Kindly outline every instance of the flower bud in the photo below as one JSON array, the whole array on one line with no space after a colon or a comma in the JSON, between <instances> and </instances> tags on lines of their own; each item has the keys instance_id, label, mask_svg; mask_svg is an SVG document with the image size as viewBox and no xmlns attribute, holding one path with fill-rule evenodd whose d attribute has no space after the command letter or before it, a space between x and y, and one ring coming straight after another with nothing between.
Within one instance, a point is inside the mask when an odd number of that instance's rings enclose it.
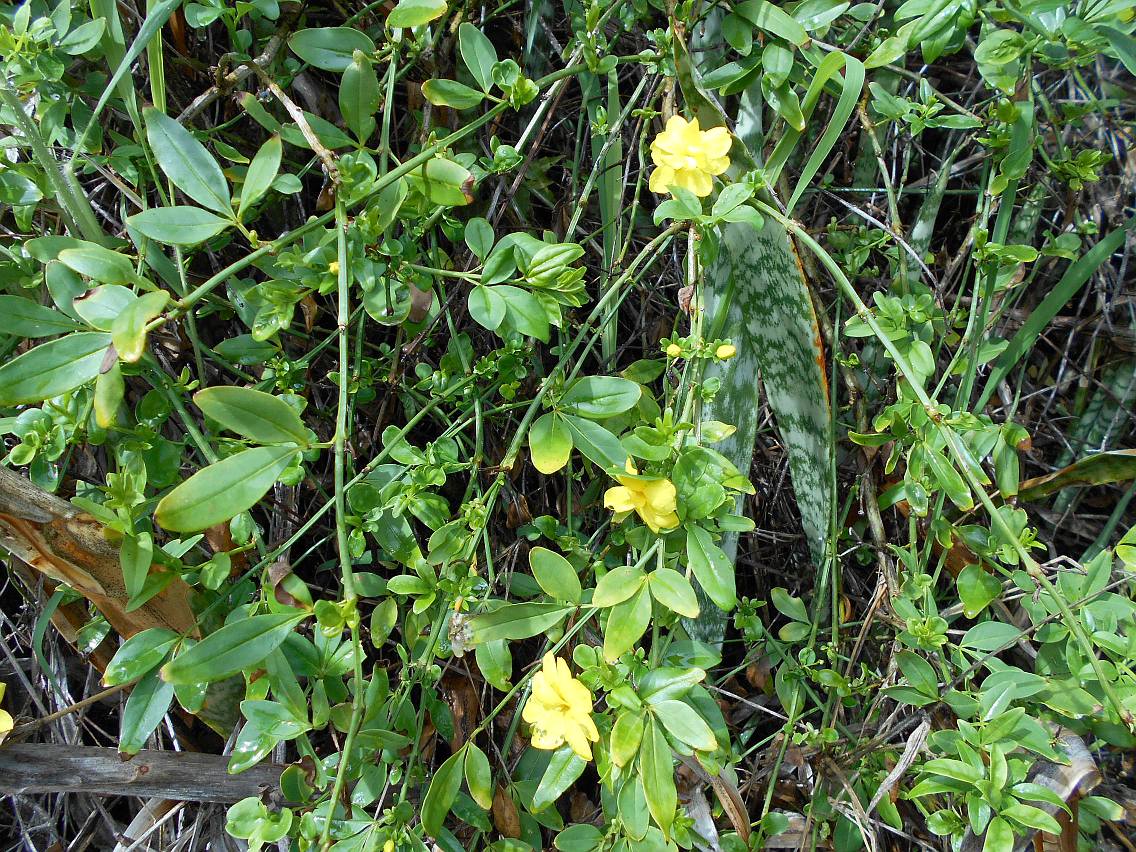
<instances>
[{"instance_id":1,"label":"flower bud","mask_svg":"<svg viewBox=\"0 0 1136 852\"><path fill-rule=\"evenodd\" d=\"M675 343L671 343L666 348L665 352L668 357L673 358L678 358L682 353L681 347Z\"/></svg>"},{"instance_id":2,"label":"flower bud","mask_svg":"<svg viewBox=\"0 0 1136 852\"><path fill-rule=\"evenodd\" d=\"M736 347L731 344L722 344L717 347L715 351L715 356L721 360L728 360L732 358L736 355L737 351Z\"/></svg>"}]
</instances>

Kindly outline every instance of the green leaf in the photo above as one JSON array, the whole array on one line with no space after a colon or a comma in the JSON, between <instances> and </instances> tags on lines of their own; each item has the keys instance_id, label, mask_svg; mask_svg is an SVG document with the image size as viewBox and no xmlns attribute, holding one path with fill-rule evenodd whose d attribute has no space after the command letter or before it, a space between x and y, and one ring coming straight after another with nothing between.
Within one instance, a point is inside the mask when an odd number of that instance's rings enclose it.
<instances>
[{"instance_id":1,"label":"green leaf","mask_svg":"<svg viewBox=\"0 0 1136 852\"><path fill-rule=\"evenodd\" d=\"M238 218L243 219L245 213L251 209L267 192L278 175L282 157L282 142L279 134L274 134L260 148L247 169L244 182L241 188L238 209Z\"/></svg>"},{"instance_id":2,"label":"green leaf","mask_svg":"<svg viewBox=\"0 0 1136 852\"><path fill-rule=\"evenodd\" d=\"M229 219L221 217L200 208L191 206L174 206L148 209L127 218L127 223L145 237L164 244L184 246L196 245L213 237L233 224Z\"/></svg>"},{"instance_id":3,"label":"green leaf","mask_svg":"<svg viewBox=\"0 0 1136 852\"><path fill-rule=\"evenodd\" d=\"M646 576L642 569L635 566L618 566L600 578L596 585L592 599L593 605L600 607L610 607L627 600L640 590L646 580Z\"/></svg>"},{"instance_id":4,"label":"green leaf","mask_svg":"<svg viewBox=\"0 0 1136 852\"><path fill-rule=\"evenodd\" d=\"M496 288L478 285L470 289L467 299L467 306L471 317L481 325L491 331L495 331L504 320L507 312L506 303L502 295L496 292Z\"/></svg>"},{"instance_id":5,"label":"green leaf","mask_svg":"<svg viewBox=\"0 0 1136 852\"><path fill-rule=\"evenodd\" d=\"M354 51L352 63L344 71L339 93L340 110L346 124L360 142L365 142L375 128L375 116L380 100L379 83L371 62L363 51Z\"/></svg>"},{"instance_id":6,"label":"green leaf","mask_svg":"<svg viewBox=\"0 0 1136 852\"><path fill-rule=\"evenodd\" d=\"M956 579L959 596L963 606L964 615L971 620L976 617L992 602L1002 593L1002 584L979 564L973 563L968 565L961 571Z\"/></svg>"},{"instance_id":7,"label":"green leaf","mask_svg":"<svg viewBox=\"0 0 1136 852\"><path fill-rule=\"evenodd\" d=\"M111 328L112 341L121 360L129 364L140 360L145 351L147 339L146 325L161 314L169 300L169 293L161 290L144 294L136 299L115 318Z\"/></svg>"},{"instance_id":8,"label":"green leaf","mask_svg":"<svg viewBox=\"0 0 1136 852\"><path fill-rule=\"evenodd\" d=\"M225 428L257 443L272 444L294 443L306 448L309 440L308 430L296 410L281 398L265 392L250 388L235 386L215 386L203 390L194 395L194 403L209 417Z\"/></svg>"},{"instance_id":9,"label":"green leaf","mask_svg":"<svg viewBox=\"0 0 1136 852\"><path fill-rule=\"evenodd\" d=\"M101 331L111 331L117 317L131 305L138 297L127 287L109 284L94 287L80 297L72 299L72 307L76 314L91 326Z\"/></svg>"},{"instance_id":10,"label":"green leaf","mask_svg":"<svg viewBox=\"0 0 1136 852\"><path fill-rule=\"evenodd\" d=\"M506 604L491 612L475 616L468 621L474 643L478 644L499 639L503 639L516 641L543 633L557 624L575 608L553 603L530 602L524 603Z\"/></svg>"},{"instance_id":11,"label":"green leaf","mask_svg":"<svg viewBox=\"0 0 1136 852\"><path fill-rule=\"evenodd\" d=\"M982 848L982 852L1012 852L1015 840L1012 828L1008 822L1000 817L996 816L990 821L987 827L985 839Z\"/></svg>"},{"instance_id":12,"label":"green leaf","mask_svg":"<svg viewBox=\"0 0 1136 852\"><path fill-rule=\"evenodd\" d=\"M1110 26L1101 26L1097 29L1105 35L1117 56L1131 75L1136 76L1136 40L1130 35Z\"/></svg>"},{"instance_id":13,"label":"green leaf","mask_svg":"<svg viewBox=\"0 0 1136 852\"><path fill-rule=\"evenodd\" d=\"M652 609L651 598L647 588L640 588L631 598L612 607L604 631L603 655L606 661L613 662L632 648L645 632L650 622Z\"/></svg>"},{"instance_id":14,"label":"green leaf","mask_svg":"<svg viewBox=\"0 0 1136 852\"><path fill-rule=\"evenodd\" d=\"M420 26L430 22L445 14L447 6L444 0L399 0L398 5L388 14L387 25L392 28L400 28Z\"/></svg>"},{"instance_id":15,"label":"green leaf","mask_svg":"<svg viewBox=\"0 0 1136 852\"><path fill-rule=\"evenodd\" d=\"M38 402L58 396L73 390L94 379L98 374L111 341L109 333L79 332L44 343L0 366L0 407Z\"/></svg>"},{"instance_id":16,"label":"green leaf","mask_svg":"<svg viewBox=\"0 0 1136 852\"><path fill-rule=\"evenodd\" d=\"M807 32L795 19L781 9L766 0L745 0L745 2L735 4L733 8L734 13L740 15L762 30L782 38L799 47L804 45L809 39Z\"/></svg>"},{"instance_id":17,"label":"green leaf","mask_svg":"<svg viewBox=\"0 0 1136 852\"><path fill-rule=\"evenodd\" d=\"M474 200L471 191L474 181L472 173L458 163L443 157L435 157L427 162L420 168L406 175L405 179L411 187L418 190L429 202L446 206L462 206L470 204Z\"/></svg>"},{"instance_id":18,"label":"green leaf","mask_svg":"<svg viewBox=\"0 0 1136 852\"><path fill-rule=\"evenodd\" d=\"M428 835L435 836L441 831L445 819L457 797L461 785L464 756L464 750L460 750L448 758L439 768L432 778L428 789L422 801L420 814L422 826Z\"/></svg>"},{"instance_id":19,"label":"green leaf","mask_svg":"<svg viewBox=\"0 0 1136 852\"><path fill-rule=\"evenodd\" d=\"M155 511L155 519L164 529L175 532L195 532L226 521L250 508L257 503L298 455L298 450L288 445L248 449L203 468L162 498Z\"/></svg>"},{"instance_id":20,"label":"green leaf","mask_svg":"<svg viewBox=\"0 0 1136 852\"><path fill-rule=\"evenodd\" d=\"M506 640L499 639L487 642L480 642L475 648L475 658L479 671L492 686L502 692L507 692L511 689L512 663L512 657Z\"/></svg>"},{"instance_id":21,"label":"green leaf","mask_svg":"<svg viewBox=\"0 0 1136 852\"><path fill-rule=\"evenodd\" d=\"M130 682L140 677L158 666L164 659L180 637L176 632L167 628L155 627L138 632L120 646L104 671L103 678L104 685L109 687Z\"/></svg>"},{"instance_id":22,"label":"green leaf","mask_svg":"<svg viewBox=\"0 0 1136 852\"><path fill-rule=\"evenodd\" d=\"M445 79L429 79L422 84L423 96L432 104L439 106L445 106L460 110L469 109L479 105L484 99L484 94L459 82Z\"/></svg>"},{"instance_id":23,"label":"green leaf","mask_svg":"<svg viewBox=\"0 0 1136 852\"><path fill-rule=\"evenodd\" d=\"M824 132L812 148L807 161L797 177L796 185L787 205L787 211L792 211L803 194L811 185L813 179L828 158L837 141L845 136L845 127L860 98L865 78L865 67L858 59L845 54L844 59L845 66L841 94L829 120Z\"/></svg>"},{"instance_id":24,"label":"green leaf","mask_svg":"<svg viewBox=\"0 0 1136 852\"><path fill-rule=\"evenodd\" d=\"M534 794L532 808L532 812L539 812L555 802L582 774L588 764L568 746L563 746L554 752Z\"/></svg>"},{"instance_id":25,"label":"green leaf","mask_svg":"<svg viewBox=\"0 0 1136 852\"><path fill-rule=\"evenodd\" d=\"M493 85L492 69L498 60L496 51L491 41L475 26L467 21L462 23L458 30L459 48L465 65L484 92L488 93Z\"/></svg>"},{"instance_id":26,"label":"green leaf","mask_svg":"<svg viewBox=\"0 0 1136 852\"><path fill-rule=\"evenodd\" d=\"M937 758L926 762L923 766L924 772L942 775L948 778L970 784L983 779L984 775L982 770L963 761L949 758Z\"/></svg>"},{"instance_id":27,"label":"green leaf","mask_svg":"<svg viewBox=\"0 0 1136 852\"><path fill-rule=\"evenodd\" d=\"M568 413L591 419L603 419L615 416L629 410L638 403L642 392L641 386L637 383L623 378L612 376L586 376L578 379L570 385L559 401L559 407Z\"/></svg>"},{"instance_id":28,"label":"green leaf","mask_svg":"<svg viewBox=\"0 0 1136 852\"><path fill-rule=\"evenodd\" d=\"M177 187L189 197L203 206L229 217L233 216L228 184L218 164L201 143L175 120L154 108L144 110L147 138L161 169Z\"/></svg>"},{"instance_id":29,"label":"green leaf","mask_svg":"<svg viewBox=\"0 0 1136 852\"><path fill-rule=\"evenodd\" d=\"M0 334L10 335L23 338L35 338L75 331L79 327L71 318L60 312L23 297L14 295L0 295Z\"/></svg>"},{"instance_id":30,"label":"green leaf","mask_svg":"<svg viewBox=\"0 0 1136 852\"><path fill-rule=\"evenodd\" d=\"M209 683L222 680L257 665L284 641L306 614L273 613L261 615L237 617L175 658L161 669L162 679L171 684Z\"/></svg>"},{"instance_id":31,"label":"green leaf","mask_svg":"<svg viewBox=\"0 0 1136 852\"><path fill-rule=\"evenodd\" d=\"M1020 636L1022 632L1020 628L1003 622L989 621L977 625L967 630L958 644L962 647L985 652L990 652L1014 643Z\"/></svg>"},{"instance_id":32,"label":"green leaf","mask_svg":"<svg viewBox=\"0 0 1136 852\"><path fill-rule=\"evenodd\" d=\"M735 580L733 566L727 554L713 542L710 532L699 525L687 528L687 561L701 587L711 602L723 612L732 609L736 602Z\"/></svg>"},{"instance_id":33,"label":"green leaf","mask_svg":"<svg viewBox=\"0 0 1136 852\"><path fill-rule=\"evenodd\" d=\"M699 606L696 594L689 581L681 573L666 567L657 569L649 575L649 585L652 597L671 611L688 618L698 617Z\"/></svg>"},{"instance_id":34,"label":"green leaf","mask_svg":"<svg viewBox=\"0 0 1136 852\"><path fill-rule=\"evenodd\" d=\"M133 285L141 280L135 272L133 263L127 256L93 244L75 248L65 249L58 254L58 260L73 271L104 284L122 286Z\"/></svg>"},{"instance_id":35,"label":"green leaf","mask_svg":"<svg viewBox=\"0 0 1136 852\"><path fill-rule=\"evenodd\" d=\"M872 69L893 63L902 58L907 51L908 46L906 37L896 35L884 39L863 62L865 69Z\"/></svg>"},{"instance_id":36,"label":"green leaf","mask_svg":"<svg viewBox=\"0 0 1136 852\"><path fill-rule=\"evenodd\" d=\"M120 561L126 590L129 598L133 598L142 592L152 563L153 549L153 542L151 534L145 531L124 537L120 549Z\"/></svg>"},{"instance_id":37,"label":"green leaf","mask_svg":"<svg viewBox=\"0 0 1136 852\"><path fill-rule=\"evenodd\" d=\"M806 606L800 598L790 595L787 590L782 587L774 587L770 592L770 601L779 612L798 622L809 622L810 620Z\"/></svg>"},{"instance_id":38,"label":"green leaf","mask_svg":"<svg viewBox=\"0 0 1136 852\"><path fill-rule=\"evenodd\" d=\"M1061 835L1061 826L1055 818L1039 808L1019 803L1014 803L1002 808L999 812L1001 816L1011 819L1025 826L1054 835Z\"/></svg>"},{"instance_id":39,"label":"green leaf","mask_svg":"<svg viewBox=\"0 0 1136 852\"><path fill-rule=\"evenodd\" d=\"M640 711L624 711L618 717L612 729L610 740L610 748L612 760L616 766L622 767L626 765L632 760L639 749L645 727L645 714Z\"/></svg>"},{"instance_id":40,"label":"green leaf","mask_svg":"<svg viewBox=\"0 0 1136 852\"><path fill-rule=\"evenodd\" d=\"M496 293L503 297L506 305L506 317L511 326L522 335L535 337L545 343L549 341L550 326L544 307L535 295L526 290L510 285L499 285L492 288Z\"/></svg>"},{"instance_id":41,"label":"green leaf","mask_svg":"<svg viewBox=\"0 0 1136 852\"><path fill-rule=\"evenodd\" d=\"M671 749L659 724L652 720L647 724L640 752L640 769L649 812L666 836L669 835L677 804L677 790L675 784Z\"/></svg>"},{"instance_id":42,"label":"green leaf","mask_svg":"<svg viewBox=\"0 0 1136 852\"><path fill-rule=\"evenodd\" d=\"M1085 457L1053 473L1030 479L1020 484L1018 493L1019 501L1036 501L1068 487L1080 485L1098 485L1129 481L1136 478L1136 450L1128 449L1096 453Z\"/></svg>"},{"instance_id":43,"label":"green leaf","mask_svg":"<svg viewBox=\"0 0 1136 852\"><path fill-rule=\"evenodd\" d=\"M471 742L465 746L466 754L464 765L465 777L471 796L477 804L485 810L491 810L494 792L491 768L487 757L483 751Z\"/></svg>"},{"instance_id":44,"label":"green leaf","mask_svg":"<svg viewBox=\"0 0 1136 852\"><path fill-rule=\"evenodd\" d=\"M589 420L571 415L559 415L560 419L568 430L575 448L589 460L605 470L613 468L623 470L627 459L627 454L618 438L606 428Z\"/></svg>"},{"instance_id":45,"label":"green leaf","mask_svg":"<svg viewBox=\"0 0 1136 852\"><path fill-rule=\"evenodd\" d=\"M290 37L288 43L290 49L305 62L321 70L342 73L351 65L356 49L372 56L376 50L374 42L360 29L352 27L330 27L299 30Z\"/></svg>"},{"instance_id":46,"label":"green leaf","mask_svg":"<svg viewBox=\"0 0 1136 852\"><path fill-rule=\"evenodd\" d=\"M567 464L573 446L572 435L560 415L554 412L548 412L536 420L529 432L528 440L532 462L538 471L544 474L556 473Z\"/></svg>"},{"instance_id":47,"label":"green leaf","mask_svg":"<svg viewBox=\"0 0 1136 852\"><path fill-rule=\"evenodd\" d=\"M703 751L714 751L718 744L713 732L707 722L689 705L682 701L674 700L663 700L651 704L652 712L661 722L672 737L696 750Z\"/></svg>"},{"instance_id":48,"label":"green leaf","mask_svg":"<svg viewBox=\"0 0 1136 852\"><path fill-rule=\"evenodd\" d=\"M123 710L120 723L119 751L126 755L134 755L139 751L167 713L174 695L173 685L160 679L157 672L151 672L134 687Z\"/></svg>"},{"instance_id":49,"label":"green leaf","mask_svg":"<svg viewBox=\"0 0 1136 852\"><path fill-rule=\"evenodd\" d=\"M546 548L537 546L529 551L529 563L534 577L542 589L551 597L557 600L578 604L582 593L582 587L576 571L568 560L559 554Z\"/></svg>"},{"instance_id":50,"label":"green leaf","mask_svg":"<svg viewBox=\"0 0 1136 852\"><path fill-rule=\"evenodd\" d=\"M910 651L905 650L896 655L896 662L911 686L925 695L932 696L937 696L939 692L938 678L933 667L926 660Z\"/></svg>"}]
</instances>

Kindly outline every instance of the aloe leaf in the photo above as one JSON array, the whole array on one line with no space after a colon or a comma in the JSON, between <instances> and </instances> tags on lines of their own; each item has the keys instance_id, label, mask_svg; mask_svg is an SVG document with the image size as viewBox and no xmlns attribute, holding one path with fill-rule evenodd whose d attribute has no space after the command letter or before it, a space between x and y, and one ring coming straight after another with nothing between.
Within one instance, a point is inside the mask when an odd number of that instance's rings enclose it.
<instances>
[{"instance_id":1,"label":"aloe leaf","mask_svg":"<svg viewBox=\"0 0 1136 852\"><path fill-rule=\"evenodd\" d=\"M832 424L824 357L816 317L788 235L778 223L768 219L760 232L745 223L724 225L718 260L705 271L706 316L713 319L708 337L730 338L739 349L735 358L707 369L707 379L717 375L722 384L718 395L702 411L703 420L718 420L736 425L738 431L715 446L742 471L748 471L753 456L759 410L757 377L759 372L783 443L788 450L791 479L812 557L819 564L823 561L835 496L832 474ZM717 644L724 637L725 615L698 589L703 614L684 623L694 639ZM737 534L726 534L721 546L736 563Z\"/></svg>"}]
</instances>

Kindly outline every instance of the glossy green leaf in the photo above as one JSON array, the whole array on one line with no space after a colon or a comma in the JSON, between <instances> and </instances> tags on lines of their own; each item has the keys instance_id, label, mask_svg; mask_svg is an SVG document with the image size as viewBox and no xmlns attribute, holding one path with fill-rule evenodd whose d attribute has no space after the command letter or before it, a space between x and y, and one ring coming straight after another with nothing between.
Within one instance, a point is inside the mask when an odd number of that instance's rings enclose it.
<instances>
[{"instance_id":1,"label":"glossy green leaf","mask_svg":"<svg viewBox=\"0 0 1136 852\"><path fill-rule=\"evenodd\" d=\"M140 360L145 350L147 340L146 325L162 313L169 300L169 293L161 290L144 294L136 299L117 316L111 326L112 341L121 360L129 364Z\"/></svg>"},{"instance_id":2,"label":"glossy green leaf","mask_svg":"<svg viewBox=\"0 0 1136 852\"><path fill-rule=\"evenodd\" d=\"M675 784L671 749L659 724L653 720L647 723L640 751L640 769L649 812L654 820L665 834L669 834L674 819L677 802L677 790Z\"/></svg>"},{"instance_id":3,"label":"glossy green leaf","mask_svg":"<svg viewBox=\"0 0 1136 852\"><path fill-rule=\"evenodd\" d=\"M420 815L423 828L431 836L437 835L459 792L463 775L464 750L459 750L444 762L430 780L429 786L422 801Z\"/></svg>"},{"instance_id":4,"label":"glossy green leaf","mask_svg":"<svg viewBox=\"0 0 1136 852\"><path fill-rule=\"evenodd\" d=\"M86 384L97 376L104 361L111 339L109 334L90 332L80 332L50 341L22 354L0 366L0 405L5 406L38 402L64 394Z\"/></svg>"},{"instance_id":5,"label":"glossy green leaf","mask_svg":"<svg viewBox=\"0 0 1136 852\"><path fill-rule=\"evenodd\" d=\"M162 679L171 684L209 683L222 680L258 664L282 643L306 614L273 613L262 615L237 617L167 663L161 670Z\"/></svg>"},{"instance_id":6,"label":"glossy green leaf","mask_svg":"<svg viewBox=\"0 0 1136 852\"><path fill-rule=\"evenodd\" d=\"M155 668L163 661L180 637L177 633L167 628L155 627L138 632L120 646L108 664L103 674L103 682L107 687L131 682Z\"/></svg>"},{"instance_id":7,"label":"glossy green leaf","mask_svg":"<svg viewBox=\"0 0 1136 852\"><path fill-rule=\"evenodd\" d=\"M77 323L65 314L24 297L13 295L0 295L0 334L10 335L24 338L35 338L66 333L78 329Z\"/></svg>"},{"instance_id":8,"label":"glossy green leaf","mask_svg":"<svg viewBox=\"0 0 1136 852\"><path fill-rule=\"evenodd\" d=\"M140 751L149 737L158 726L168 711L174 695L173 685L159 678L156 670L143 678L133 689L123 710L120 723L119 751L127 755L133 755Z\"/></svg>"},{"instance_id":9,"label":"glossy green leaf","mask_svg":"<svg viewBox=\"0 0 1136 852\"><path fill-rule=\"evenodd\" d=\"M687 560L701 588L712 603L724 612L733 608L736 602L734 567L726 553L715 543L707 530L699 526L688 527L687 544Z\"/></svg>"},{"instance_id":10,"label":"glossy green leaf","mask_svg":"<svg viewBox=\"0 0 1136 852\"><path fill-rule=\"evenodd\" d=\"M676 700L663 700L651 704L652 712L672 737L696 750L705 751L712 751L717 748L717 741L709 725L688 703Z\"/></svg>"},{"instance_id":11,"label":"glossy green leaf","mask_svg":"<svg viewBox=\"0 0 1136 852\"><path fill-rule=\"evenodd\" d=\"M613 662L625 653L632 649L648 628L650 622L652 609L651 597L647 588L642 588L628 599L612 607L604 631L603 655L606 661Z\"/></svg>"},{"instance_id":12,"label":"glossy green leaf","mask_svg":"<svg viewBox=\"0 0 1136 852\"><path fill-rule=\"evenodd\" d=\"M292 34L288 41L289 48L304 61L313 66L322 70L341 73L349 67L353 60L354 51L359 50L369 55L373 55L376 49L373 41L360 29L352 27L326 27L300 30Z\"/></svg>"},{"instance_id":13,"label":"glossy green leaf","mask_svg":"<svg viewBox=\"0 0 1136 852\"><path fill-rule=\"evenodd\" d=\"M573 445L572 435L560 415L554 412L548 412L536 420L530 430L528 440L532 462L538 471L544 474L556 473L567 464Z\"/></svg>"},{"instance_id":14,"label":"glossy green leaf","mask_svg":"<svg viewBox=\"0 0 1136 852\"><path fill-rule=\"evenodd\" d=\"M144 531L124 537L120 550L120 560L125 588L129 597L133 598L142 592L152 562L153 550L153 541L150 533Z\"/></svg>"},{"instance_id":15,"label":"glossy green leaf","mask_svg":"<svg viewBox=\"0 0 1136 852\"><path fill-rule=\"evenodd\" d=\"M492 69L498 60L496 51L491 41L474 25L466 21L461 24L458 29L459 48L465 65L484 92L488 93L493 85Z\"/></svg>"},{"instance_id":16,"label":"glossy green leaf","mask_svg":"<svg viewBox=\"0 0 1136 852\"><path fill-rule=\"evenodd\" d=\"M211 238L232 225L230 220L193 206L174 206L148 209L129 217L126 222L145 237L165 244L187 246L196 245Z\"/></svg>"},{"instance_id":17,"label":"glossy green leaf","mask_svg":"<svg viewBox=\"0 0 1136 852\"><path fill-rule=\"evenodd\" d=\"M579 577L570 562L558 553L540 546L531 549L529 553L529 563L533 576L544 591L555 600L578 603L582 593Z\"/></svg>"},{"instance_id":18,"label":"glossy green leaf","mask_svg":"<svg viewBox=\"0 0 1136 852\"><path fill-rule=\"evenodd\" d=\"M341 113L347 126L360 141L365 141L372 133L376 125L374 117L380 103L380 95L378 78L368 57L363 51L355 51L351 64L344 71L339 93L339 103Z\"/></svg>"},{"instance_id":19,"label":"glossy green leaf","mask_svg":"<svg viewBox=\"0 0 1136 852\"><path fill-rule=\"evenodd\" d=\"M195 532L226 521L250 508L257 503L298 455L297 448L286 446L274 446L248 449L203 468L162 498L155 512L155 519L166 530L177 532Z\"/></svg>"},{"instance_id":20,"label":"glossy green leaf","mask_svg":"<svg viewBox=\"0 0 1136 852\"><path fill-rule=\"evenodd\" d=\"M447 6L444 0L400 0L388 16L387 25L393 28L400 28L420 26L435 20L445 14Z\"/></svg>"},{"instance_id":21,"label":"glossy green leaf","mask_svg":"<svg viewBox=\"0 0 1136 852\"><path fill-rule=\"evenodd\" d=\"M568 413L591 419L603 419L620 414L630 409L638 403L643 390L638 383L617 376L586 376L573 381L559 401L559 407Z\"/></svg>"},{"instance_id":22,"label":"glossy green leaf","mask_svg":"<svg viewBox=\"0 0 1136 852\"><path fill-rule=\"evenodd\" d=\"M477 106L484 101L484 93L453 80L441 79L426 80L422 85L423 96L432 104L439 106L445 106L460 110L469 109Z\"/></svg>"},{"instance_id":23,"label":"glossy green leaf","mask_svg":"<svg viewBox=\"0 0 1136 852\"><path fill-rule=\"evenodd\" d=\"M689 618L697 617L699 613L699 606L696 593L688 580L681 573L669 568L658 568L648 577L651 594L656 601L677 614Z\"/></svg>"},{"instance_id":24,"label":"glossy green leaf","mask_svg":"<svg viewBox=\"0 0 1136 852\"><path fill-rule=\"evenodd\" d=\"M269 138L260 148L247 169L244 182L241 188L238 209L238 218L242 218L268 191L278 175L282 157L282 142L280 136L276 134Z\"/></svg>"},{"instance_id":25,"label":"glossy green leaf","mask_svg":"<svg viewBox=\"0 0 1136 852\"><path fill-rule=\"evenodd\" d=\"M551 603L530 602L506 604L491 612L475 616L469 620L470 629L475 643L489 642L497 639L516 640L526 639L549 630L571 612L573 608Z\"/></svg>"},{"instance_id":26,"label":"glossy green leaf","mask_svg":"<svg viewBox=\"0 0 1136 852\"><path fill-rule=\"evenodd\" d=\"M580 417L565 414L559 416L571 437L574 447L590 461L605 470L613 469L624 470L628 454L616 436L602 425Z\"/></svg>"},{"instance_id":27,"label":"glossy green leaf","mask_svg":"<svg viewBox=\"0 0 1136 852\"><path fill-rule=\"evenodd\" d=\"M465 747L466 755L464 765L464 774L471 796L477 804L485 810L489 810L492 806L494 791L491 767L487 757L483 751L471 742Z\"/></svg>"},{"instance_id":28,"label":"glossy green leaf","mask_svg":"<svg viewBox=\"0 0 1136 852\"><path fill-rule=\"evenodd\" d=\"M65 249L59 253L58 260L72 270L95 281L110 285L129 286L141 281L135 272L134 263L127 256L96 245L87 245L82 247Z\"/></svg>"},{"instance_id":29,"label":"glossy green leaf","mask_svg":"<svg viewBox=\"0 0 1136 852\"><path fill-rule=\"evenodd\" d=\"M476 286L470 289L467 299L467 305L471 317L482 326L492 331L496 330L504 320L507 312L505 300L494 287Z\"/></svg>"},{"instance_id":30,"label":"glossy green leaf","mask_svg":"<svg viewBox=\"0 0 1136 852\"><path fill-rule=\"evenodd\" d=\"M196 202L214 211L231 217L233 214L228 183L215 159L195 137L175 120L156 109L151 108L144 111L148 141L162 170L175 186Z\"/></svg>"},{"instance_id":31,"label":"glossy green leaf","mask_svg":"<svg viewBox=\"0 0 1136 852\"><path fill-rule=\"evenodd\" d=\"M532 811L538 812L553 804L582 774L588 764L568 746L563 746L554 752L533 796Z\"/></svg>"},{"instance_id":32,"label":"glossy green leaf","mask_svg":"<svg viewBox=\"0 0 1136 852\"><path fill-rule=\"evenodd\" d=\"M214 386L203 390L194 395L194 403L209 417L226 429L257 443L272 444L295 443L302 447L308 444L308 431L296 410L281 398L257 389L235 386Z\"/></svg>"}]
</instances>

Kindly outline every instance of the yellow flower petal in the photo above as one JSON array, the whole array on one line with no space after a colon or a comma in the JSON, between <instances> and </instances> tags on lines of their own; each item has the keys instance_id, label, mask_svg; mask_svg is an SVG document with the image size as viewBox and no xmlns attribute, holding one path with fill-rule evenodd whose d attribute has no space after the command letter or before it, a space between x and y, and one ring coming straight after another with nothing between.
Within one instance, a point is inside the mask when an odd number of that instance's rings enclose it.
<instances>
[{"instance_id":1,"label":"yellow flower petal","mask_svg":"<svg viewBox=\"0 0 1136 852\"><path fill-rule=\"evenodd\" d=\"M670 191L670 187L674 182L675 176L675 172L673 168L667 165L660 164L655 168L650 177L649 182L649 189L653 192L659 194L665 194Z\"/></svg>"},{"instance_id":2,"label":"yellow flower petal","mask_svg":"<svg viewBox=\"0 0 1136 852\"><path fill-rule=\"evenodd\" d=\"M604 498L604 506L616 512L627 512L631 511L635 508L635 504L632 498L632 493L629 488L621 486L617 486L608 489L605 493Z\"/></svg>"},{"instance_id":3,"label":"yellow flower petal","mask_svg":"<svg viewBox=\"0 0 1136 852\"><path fill-rule=\"evenodd\" d=\"M702 141L707 156L711 158L721 158L727 156L732 145L732 140L727 129L723 127L716 127L704 132Z\"/></svg>"}]
</instances>

